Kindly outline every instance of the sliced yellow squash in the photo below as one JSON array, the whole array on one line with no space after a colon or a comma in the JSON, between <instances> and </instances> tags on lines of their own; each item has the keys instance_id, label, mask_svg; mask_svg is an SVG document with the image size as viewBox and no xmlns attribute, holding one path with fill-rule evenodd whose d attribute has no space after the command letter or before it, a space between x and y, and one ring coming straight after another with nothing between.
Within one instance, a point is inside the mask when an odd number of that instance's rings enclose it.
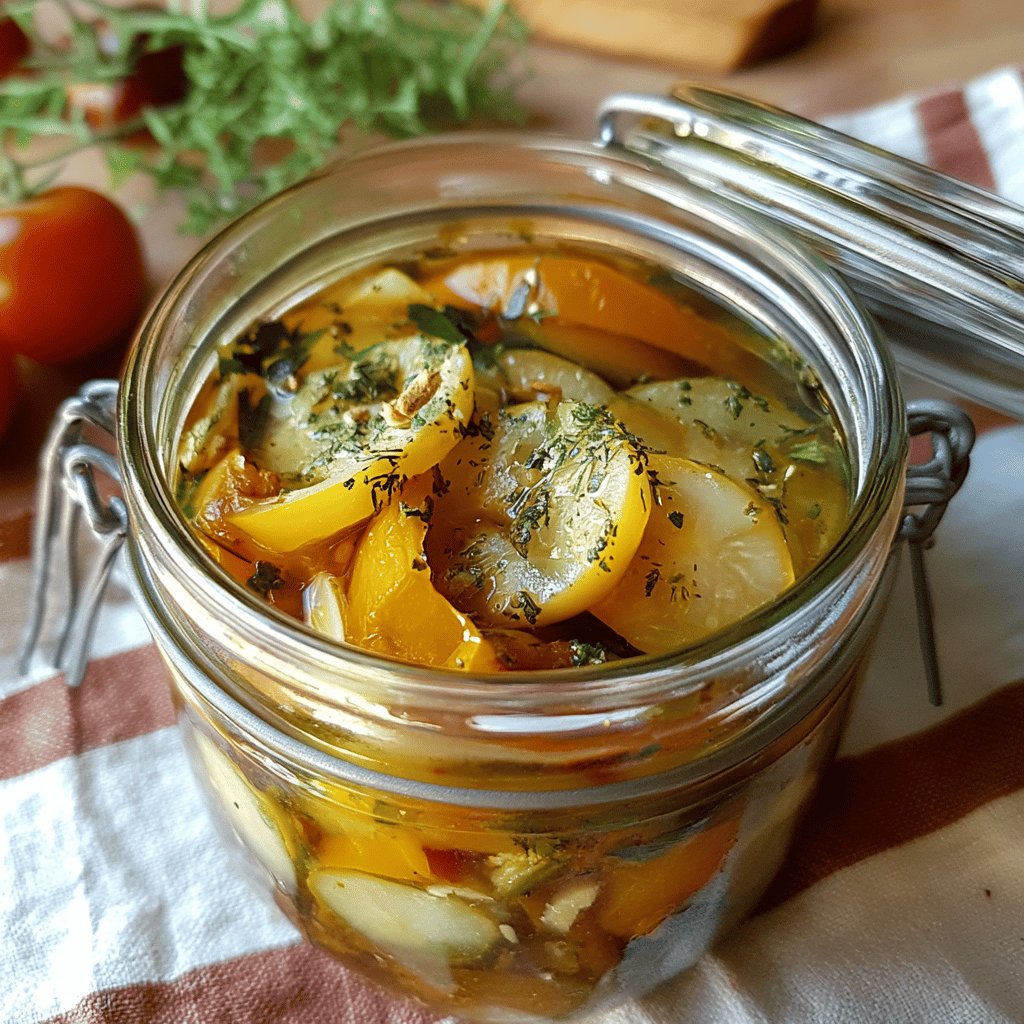
<instances>
[{"instance_id":1,"label":"sliced yellow squash","mask_svg":"<svg viewBox=\"0 0 1024 1024\"><path fill-rule=\"evenodd\" d=\"M317 901L371 943L388 953L441 957L454 963L470 962L481 957L503 940L498 924L485 912L460 896L431 894L416 887L350 870L327 869L313 872L309 879L309 888Z\"/></svg>"},{"instance_id":2,"label":"sliced yellow squash","mask_svg":"<svg viewBox=\"0 0 1024 1024\"><path fill-rule=\"evenodd\" d=\"M604 408L577 402L546 403L534 402L504 409L496 422L480 422L478 436L466 439L440 467L447 488L426 543L439 588L479 625L530 627L563 620L584 611L617 585L639 545L650 510L650 492L642 460L625 431Z\"/></svg>"},{"instance_id":3,"label":"sliced yellow squash","mask_svg":"<svg viewBox=\"0 0 1024 1024\"><path fill-rule=\"evenodd\" d=\"M642 542L620 583L589 610L642 652L664 653L693 644L743 617L783 592L794 580L791 558L782 529L773 509L750 487L735 482L717 470L683 459L651 455L650 466L657 474L656 498L661 502L653 509Z\"/></svg>"},{"instance_id":4,"label":"sliced yellow squash","mask_svg":"<svg viewBox=\"0 0 1024 1024\"><path fill-rule=\"evenodd\" d=\"M507 398L501 404L534 400L545 401L571 400L598 405L608 404L614 394L612 388L596 374L569 360L538 349L522 348L506 350L497 355L490 366L477 368L477 384L487 386Z\"/></svg>"},{"instance_id":5,"label":"sliced yellow squash","mask_svg":"<svg viewBox=\"0 0 1024 1024\"><path fill-rule=\"evenodd\" d=\"M296 473L294 488L228 516L229 522L264 546L283 553L332 536L364 520L389 502L404 480L434 466L457 442L473 411L473 368L467 349L420 334L383 343L332 369L308 374L292 401L271 421L256 457L261 468Z\"/></svg>"}]
</instances>

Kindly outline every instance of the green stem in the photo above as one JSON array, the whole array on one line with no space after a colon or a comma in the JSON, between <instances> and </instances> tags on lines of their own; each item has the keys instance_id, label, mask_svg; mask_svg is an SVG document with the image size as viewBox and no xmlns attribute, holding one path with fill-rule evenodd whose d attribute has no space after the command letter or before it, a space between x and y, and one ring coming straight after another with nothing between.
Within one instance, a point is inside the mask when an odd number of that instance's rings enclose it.
<instances>
[{"instance_id":1,"label":"green stem","mask_svg":"<svg viewBox=\"0 0 1024 1024\"><path fill-rule=\"evenodd\" d=\"M7 150L6 145L0 145L0 199L6 204L15 204L24 201L30 194L25 183L23 169L14 159Z\"/></svg>"},{"instance_id":2,"label":"green stem","mask_svg":"<svg viewBox=\"0 0 1024 1024\"><path fill-rule=\"evenodd\" d=\"M146 124L142 118L136 118L107 133L92 134L80 141L67 146L52 154L32 160L18 161L11 154L5 145L0 145L0 200L12 204L24 201L46 188L52 180L52 175L46 175L38 184L29 185L28 177L43 169L65 161L77 153L99 146L115 143L144 129Z\"/></svg>"}]
</instances>

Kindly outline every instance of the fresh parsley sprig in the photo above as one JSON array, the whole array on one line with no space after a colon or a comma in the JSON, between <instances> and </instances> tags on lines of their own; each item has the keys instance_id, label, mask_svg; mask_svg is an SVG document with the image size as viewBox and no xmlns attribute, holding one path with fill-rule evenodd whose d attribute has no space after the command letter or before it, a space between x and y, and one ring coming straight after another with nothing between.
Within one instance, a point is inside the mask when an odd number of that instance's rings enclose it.
<instances>
[{"instance_id":1,"label":"fresh parsley sprig","mask_svg":"<svg viewBox=\"0 0 1024 1024\"><path fill-rule=\"evenodd\" d=\"M61 42L42 40L35 28L36 0L12 0L5 8L33 38L33 50L26 74L0 81L0 128L12 143L0 168L8 195L22 191L57 160L89 144L103 147L114 186L134 172L148 173L159 188L181 191L189 211L181 230L200 234L321 167L335 150L342 132L380 133L402 137L468 121L521 121L522 113L514 97L524 27L500 1L483 11L460 3L425 0L332 0L319 16L307 21L288 0L243 0L231 14L212 15L203 0L162 10L116 7L99 0L60 5L67 23ZM130 74L140 54L182 46L187 89L183 101L164 107L146 107L133 121L97 131L67 98L75 84L118 82ZM37 137L57 135L68 141L62 152L34 163L17 161L15 152ZM97 42L96 21L104 21L119 42L113 54ZM142 127L148 130L156 145L127 144Z\"/></svg>"}]
</instances>

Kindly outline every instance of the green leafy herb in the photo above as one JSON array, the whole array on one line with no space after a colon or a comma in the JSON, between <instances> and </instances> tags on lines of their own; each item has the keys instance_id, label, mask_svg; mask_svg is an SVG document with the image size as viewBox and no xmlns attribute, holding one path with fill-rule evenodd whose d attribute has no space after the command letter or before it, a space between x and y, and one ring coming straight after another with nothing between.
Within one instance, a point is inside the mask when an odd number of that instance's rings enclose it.
<instances>
[{"instance_id":1,"label":"green leafy herb","mask_svg":"<svg viewBox=\"0 0 1024 1024\"><path fill-rule=\"evenodd\" d=\"M408 315L413 324L426 334L457 345L463 344L466 338L456 319L450 315L448 310L440 310L424 304L417 303L408 305Z\"/></svg>"},{"instance_id":2,"label":"green leafy herb","mask_svg":"<svg viewBox=\"0 0 1024 1024\"><path fill-rule=\"evenodd\" d=\"M590 643L573 638L570 642L571 659L573 667L579 667L606 663L608 654L607 649L601 644L596 642Z\"/></svg>"},{"instance_id":3,"label":"green leafy herb","mask_svg":"<svg viewBox=\"0 0 1024 1024\"><path fill-rule=\"evenodd\" d=\"M296 329L289 330L280 320L271 320L259 324L238 339L229 355L222 355L218 362L218 371L222 379L234 373L253 373L261 375L273 386L280 387L297 373L307 360L313 345L324 332L320 330L304 333Z\"/></svg>"},{"instance_id":4,"label":"green leafy herb","mask_svg":"<svg viewBox=\"0 0 1024 1024\"><path fill-rule=\"evenodd\" d=\"M0 173L9 198L24 194L58 160L79 148L101 144L114 182L138 171L149 175L159 188L181 191L188 212L182 230L202 234L218 221L235 215L321 167L336 148L342 128L404 137L471 120L521 121L521 111L513 96L517 74L515 58L525 37L524 25L499 2L482 11L463 3L434 3L429 0L335 0L308 22L290 0L241 0L229 14L210 14L205 0L177 3L166 10L140 6L126 8L97 0L58 5L63 16L59 43L48 40L34 29L38 0L12 0L3 7L29 33L33 44L33 74L0 81L0 123L15 131L14 146L24 146L31 137L62 135L68 142L61 152L32 164L12 161ZM183 99L165 106L143 108L140 115L112 128L94 129L67 96L76 85L118 83L129 76L142 56L180 46L186 83ZM100 46L96 21L106 22L121 44L113 54ZM145 127L156 145L141 150L126 143Z\"/></svg>"},{"instance_id":5,"label":"green leafy herb","mask_svg":"<svg viewBox=\"0 0 1024 1024\"><path fill-rule=\"evenodd\" d=\"M257 560L254 567L255 571L246 581L247 585L256 592L265 598L269 597L270 593L283 585L283 576L280 568L269 561Z\"/></svg>"},{"instance_id":6,"label":"green leafy herb","mask_svg":"<svg viewBox=\"0 0 1024 1024\"><path fill-rule=\"evenodd\" d=\"M826 464L828 460L828 453L825 447L819 439L815 438L793 446L787 451L791 459L817 464Z\"/></svg>"},{"instance_id":7,"label":"green leafy herb","mask_svg":"<svg viewBox=\"0 0 1024 1024\"><path fill-rule=\"evenodd\" d=\"M678 511L673 511L668 514L668 519L676 529L680 529L683 525L685 517L683 512Z\"/></svg>"},{"instance_id":8,"label":"green leafy herb","mask_svg":"<svg viewBox=\"0 0 1024 1024\"><path fill-rule=\"evenodd\" d=\"M271 405L270 395L264 394L253 406L250 390L245 388L238 392L238 431L239 441L243 449L251 451L257 449L262 442L267 426Z\"/></svg>"}]
</instances>

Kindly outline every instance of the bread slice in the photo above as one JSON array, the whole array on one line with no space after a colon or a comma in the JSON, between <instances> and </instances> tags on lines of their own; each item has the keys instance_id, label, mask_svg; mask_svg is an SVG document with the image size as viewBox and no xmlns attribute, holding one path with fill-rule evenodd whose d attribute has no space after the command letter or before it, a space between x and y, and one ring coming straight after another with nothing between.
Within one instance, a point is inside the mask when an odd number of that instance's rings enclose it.
<instances>
[{"instance_id":1,"label":"bread slice","mask_svg":"<svg viewBox=\"0 0 1024 1024\"><path fill-rule=\"evenodd\" d=\"M625 0L514 0L513 6L539 39L579 46L629 58L658 61L711 72L726 72L784 52L805 42L812 35L818 0Z\"/></svg>"}]
</instances>

